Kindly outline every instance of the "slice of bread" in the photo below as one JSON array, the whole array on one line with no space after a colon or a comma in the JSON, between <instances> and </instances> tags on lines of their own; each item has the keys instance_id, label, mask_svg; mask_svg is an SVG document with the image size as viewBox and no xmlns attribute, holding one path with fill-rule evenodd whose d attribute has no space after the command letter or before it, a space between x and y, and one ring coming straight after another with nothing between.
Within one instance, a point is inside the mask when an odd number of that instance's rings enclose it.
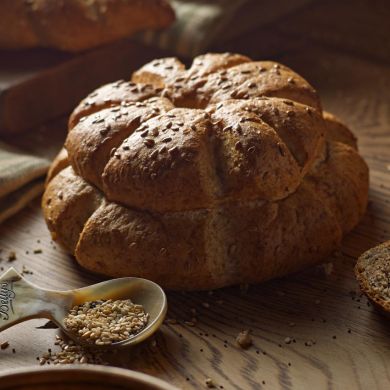
<instances>
[{"instance_id":1,"label":"slice of bread","mask_svg":"<svg viewBox=\"0 0 390 390\"><path fill-rule=\"evenodd\" d=\"M363 253L359 258L355 267L355 275L360 285L361 289L374 304L381 309L390 314L390 240Z\"/></svg>"}]
</instances>

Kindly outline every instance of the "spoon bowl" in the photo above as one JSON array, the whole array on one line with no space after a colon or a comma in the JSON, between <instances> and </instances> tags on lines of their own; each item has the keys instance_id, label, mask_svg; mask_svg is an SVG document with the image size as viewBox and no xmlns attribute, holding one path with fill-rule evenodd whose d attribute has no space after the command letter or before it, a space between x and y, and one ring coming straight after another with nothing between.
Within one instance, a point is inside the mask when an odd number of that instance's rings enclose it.
<instances>
[{"instance_id":1,"label":"spoon bowl","mask_svg":"<svg viewBox=\"0 0 390 390\"><path fill-rule=\"evenodd\" d=\"M161 287L152 281L140 278L128 277L109 280L78 289L63 291L58 291L43 289L29 282L20 275L14 268L11 268L0 277L0 332L18 323L34 318L46 318L52 321L57 325L71 338L78 343L98 348L100 346L86 342L73 333L68 331L64 323L65 318L73 307L89 301L130 299L133 303L142 305L149 318L146 327L136 334L122 341L103 346L105 349L123 347L137 344L149 337L160 327L165 317L167 309L167 298Z\"/></svg>"}]
</instances>

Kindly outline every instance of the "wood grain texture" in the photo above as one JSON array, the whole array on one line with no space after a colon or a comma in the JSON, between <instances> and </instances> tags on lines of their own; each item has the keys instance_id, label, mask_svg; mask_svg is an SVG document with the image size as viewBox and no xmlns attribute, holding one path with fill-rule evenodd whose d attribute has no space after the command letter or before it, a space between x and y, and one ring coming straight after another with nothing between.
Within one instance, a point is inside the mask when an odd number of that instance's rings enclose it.
<instances>
[{"instance_id":1,"label":"wood grain texture","mask_svg":"<svg viewBox=\"0 0 390 390\"><path fill-rule=\"evenodd\" d=\"M306 44L289 45L285 53L274 58L288 65L306 77L319 91L326 109L333 112L349 124L359 138L360 150L370 167L371 181L368 211L360 224L344 241L342 250L333 257L334 267L332 274L328 276L318 267L278 280L251 287L246 292L235 287L208 293L168 293L169 305L168 318L178 319L178 324L165 324L155 339L156 343L146 343L134 349L106 357L114 365L127 367L162 378L184 389L205 389L205 378L212 378L218 388L231 389L390 389L390 371L389 324L360 293L353 274L355 259L364 250L390 238L390 71L388 65L358 56L345 54L338 48L332 49ZM0 227L1 267L8 267L7 258L9 251L15 250L18 259L12 264L21 271L23 264L34 273L25 277L43 287L59 289L75 288L98 281L97 277L81 270L75 262L51 241L37 202ZM38 364L35 357L53 347L54 336L58 331L51 329L37 329L45 320L35 320L0 333L0 343L8 339L11 347L0 351L0 370ZM253 346L244 351L236 345L235 339L239 332L246 329L252 330ZM185 325L194 317L192 308L196 310L196 326ZM243 51L257 57L255 49L243 46ZM42 249L42 253L33 253L34 249Z\"/></svg>"}]
</instances>

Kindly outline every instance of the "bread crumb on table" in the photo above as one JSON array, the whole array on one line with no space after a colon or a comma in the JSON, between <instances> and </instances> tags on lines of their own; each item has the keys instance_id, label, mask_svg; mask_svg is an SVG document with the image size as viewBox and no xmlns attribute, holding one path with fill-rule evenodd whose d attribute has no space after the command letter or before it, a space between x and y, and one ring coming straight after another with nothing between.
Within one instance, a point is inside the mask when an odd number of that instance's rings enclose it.
<instances>
[{"instance_id":1,"label":"bread crumb on table","mask_svg":"<svg viewBox=\"0 0 390 390\"><path fill-rule=\"evenodd\" d=\"M240 332L236 339L237 344L242 348L245 349L247 349L252 346L253 343L252 338L250 335L250 331L249 330L245 330L241 332Z\"/></svg>"},{"instance_id":2,"label":"bread crumb on table","mask_svg":"<svg viewBox=\"0 0 390 390\"><path fill-rule=\"evenodd\" d=\"M16 254L15 251L10 251L8 255L8 261L10 262L15 261L17 257L16 258Z\"/></svg>"},{"instance_id":3,"label":"bread crumb on table","mask_svg":"<svg viewBox=\"0 0 390 390\"><path fill-rule=\"evenodd\" d=\"M211 378L207 378L205 381L206 386L209 388L215 388L216 386L214 382Z\"/></svg>"}]
</instances>

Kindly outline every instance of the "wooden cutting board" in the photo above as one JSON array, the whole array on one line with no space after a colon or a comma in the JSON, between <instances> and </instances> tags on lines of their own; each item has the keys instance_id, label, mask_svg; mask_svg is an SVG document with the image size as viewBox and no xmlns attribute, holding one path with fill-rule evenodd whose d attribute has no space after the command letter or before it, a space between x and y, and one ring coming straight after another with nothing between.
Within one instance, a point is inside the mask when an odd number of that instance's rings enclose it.
<instances>
[{"instance_id":1,"label":"wooden cutting board","mask_svg":"<svg viewBox=\"0 0 390 390\"><path fill-rule=\"evenodd\" d=\"M132 71L148 61L160 55L158 51L138 44L130 40L124 40L119 42L90 51L75 55L67 54L52 50L38 49L23 51L0 51L0 134L6 134L24 131L38 126L52 119L71 111L80 100L97 87L103 84L120 79L128 79Z\"/></svg>"}]
</instances>

